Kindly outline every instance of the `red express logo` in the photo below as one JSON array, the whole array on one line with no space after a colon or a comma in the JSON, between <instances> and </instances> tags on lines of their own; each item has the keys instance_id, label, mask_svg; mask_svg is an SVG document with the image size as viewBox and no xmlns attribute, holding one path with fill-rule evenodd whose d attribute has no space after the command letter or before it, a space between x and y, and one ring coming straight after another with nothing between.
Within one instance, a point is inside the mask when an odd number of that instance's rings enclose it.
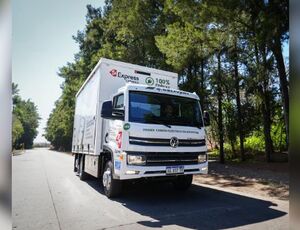
<instances>
[{"instance_id":1,"label":"red express logo","mask_svg":"<svg viewBox=\"0 0 300 230\"><path fill-rule=\"evenodd\" d=\"M135 83L138 84L139 82L139 78L140 77L126 74L124 74L121 72L119 72L115 69L111 69L109 72L112 77L115 77L122 78L127 82Z\"/></svg>"},{"instance_id":2,"label":"red express logo","mask_svg":"<svg viewBox=\"0 0 300 230\"><path fill-rule=\"evenodd\" d=\"M118 76L117 75L117 70L116 69L112 69L110 72L110 74L114 77Z\"/></svg>"}]
</instances>

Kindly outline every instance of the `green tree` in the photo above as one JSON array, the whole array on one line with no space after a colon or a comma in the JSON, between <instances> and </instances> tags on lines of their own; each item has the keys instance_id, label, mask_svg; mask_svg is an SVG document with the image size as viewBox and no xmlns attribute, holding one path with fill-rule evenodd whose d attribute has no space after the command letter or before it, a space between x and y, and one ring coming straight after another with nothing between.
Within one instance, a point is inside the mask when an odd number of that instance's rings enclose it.
<instances>
[{"instance_id":1,"label":"green tree","mask_svg":"<svg viewBox=\"0 0 300 230\"><path fill-rule=\"evenodd\" d=\"M150 66L154 66L167 65L162 61L161 54L155 45L154 34L160 32L159 26L160 24L157 19L159 15L160 1L156 1L152 4L147 1L143 2L137 1L108 1L103 14L101 9L96 9L88 5L86 18L87 22L86 28L82 31L79 31L74 38L79 45L80 51L75 56L75 61L67 64L59 69L59 76L65 79L61 87L62 89L62 95L57 101L53 110L48 119L45 136L56 149L70 150L71 148L75 102L75 96L80 87L101 57L106 57L138 64L144 64Z\"/></svg>"},{"instance_id":2,"label":"green tree","mask_svg":"<svg viewBox=\"0 0 300 230\"><path fill-rule=\"evenodd\" d=\"M13 144L12 142L14 148L20 148L22 144L26 149L32 148L34 139L38 134L37 130L39 123L40 118L38 114L36 105L29 100L22 100L18 93L19 92L17 84L12 83L13 109L13 117L12 136Z\"/></svg>"},{"instance_id":3,"label":"green tree","mask_svg":"<svg viewBox=\"0 0 300 230\"><path fill-rule=\"evenodd\" d=\"M22 124L18 118L14 115L13 114L13 118L12 121L13 119L12 130L12 144L13 148L16 148L17 147L17 143L21 137L23 135L24 131Z\"/></svg>"}]
</instances>

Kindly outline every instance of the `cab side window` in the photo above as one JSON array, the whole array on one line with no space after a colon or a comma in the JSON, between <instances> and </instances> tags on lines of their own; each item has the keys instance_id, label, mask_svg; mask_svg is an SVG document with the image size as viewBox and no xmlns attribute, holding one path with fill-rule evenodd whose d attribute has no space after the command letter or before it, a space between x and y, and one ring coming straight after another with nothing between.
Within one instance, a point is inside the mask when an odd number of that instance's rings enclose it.
<instances>
[{"instance_id":1,"label":"cab side window","mask_svg":"<svg viewBox=\"0 0 300 230\"><path fill-rule=\"evenodd\" d=\"M122 109L124 106L124 94L120 94L120 95L115 96L113 102L113 108L116 109Z\"/></svg>"}]
</instances>

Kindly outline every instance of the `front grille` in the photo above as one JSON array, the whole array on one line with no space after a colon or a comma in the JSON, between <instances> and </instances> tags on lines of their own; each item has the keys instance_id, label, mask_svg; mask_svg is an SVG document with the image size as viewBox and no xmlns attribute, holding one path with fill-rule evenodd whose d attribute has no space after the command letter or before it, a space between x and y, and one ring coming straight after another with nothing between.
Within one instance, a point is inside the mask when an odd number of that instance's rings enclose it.
<instances>
[{"instance_id":1,"label":"front grille","mask_svg":"<svg viewBox=\"0 0 300 230\"><path fill-rule=\"evenodd\" d=\"M145 138L129 136L129 143L133 145L152 146L170 146L170 139L151 138ZM189 146L194 147L201 146L205 146L205 139L179 139L178 147L185 147Z\"/></svg>"},{"instance_id":2,"label":"front grille","mask_svg":"<svg viewBox=\"0 0 300 230\"><path fill-rule=\"evenodd\" d=\"M128 154L141 155L145 155L146 157L146 166L161 166L182 165L187 165L198 164L198 155L202 153L196 152L171 152L173 153L167 152L145 152L141 153L131 152L126 153ZM205 154L204 152L201 154Z\"/></svg>"}]
</instances>

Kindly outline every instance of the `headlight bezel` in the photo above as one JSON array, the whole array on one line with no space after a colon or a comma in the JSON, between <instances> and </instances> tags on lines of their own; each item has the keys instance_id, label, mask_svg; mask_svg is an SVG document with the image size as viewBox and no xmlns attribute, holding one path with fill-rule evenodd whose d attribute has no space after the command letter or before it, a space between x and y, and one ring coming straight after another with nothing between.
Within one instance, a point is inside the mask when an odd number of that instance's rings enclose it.
<instances>
[{"instance_id":1,"label":"headlight bezel","mask_svg":"<svg viewBox=\"0 0 300 230\"><path fill-rule=\"evenodd\" d=\"M207 162L207 154L205 153L200 153L198 156L198 161L199 165L200 163L204 163Z\"/></svg>"},{"instance_id":2,"label":"headlight bezel","mask_svg":"<svg viewBox=\"0 0 300 230\"><path fill-rule=\"evenodd\" d=\"M127 154L127 163L128 165L132 165L141 166L146 165L146 156L142 154Z\"/></svg>"}]
</instances>

